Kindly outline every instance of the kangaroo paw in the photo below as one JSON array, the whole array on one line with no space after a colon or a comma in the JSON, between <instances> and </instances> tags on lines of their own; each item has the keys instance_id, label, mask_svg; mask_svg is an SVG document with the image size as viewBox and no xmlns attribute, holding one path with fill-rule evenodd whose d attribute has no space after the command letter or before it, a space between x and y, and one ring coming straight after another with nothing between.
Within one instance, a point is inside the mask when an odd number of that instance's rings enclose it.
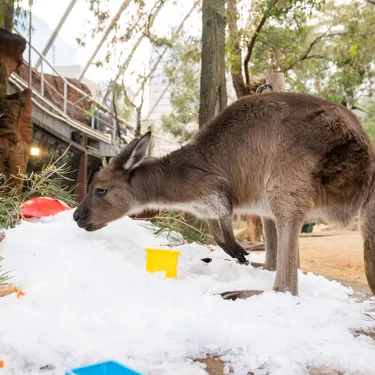
<instances>
[{"instance_id":1,"label":"kangaroo paw","mask_svg":"<svg viewBox=\"0 0 375 375\"><path fill-rule=\"evenodd\" d=\"M245 255L250 255L240 246L239 246L232 250L232 256L237 259L240 264L248 264L248 260L245 257Z\"/></svg>"},{"instance_id":2,"label":"kangaroo paw","mask_svg":"<svg viewBox=\"0 0 375 375\"><path fill-rule=\"evenodd\" d=\"M223 299L228 300L233 300L233 301L237 299L246 299L253 296L262 294L265 291L259 290L244 290L240 291L230 291L219 294L221 295Z\"/></svg>"},{"instance_id":3,"label":"kangaroo paw","mask_svg":"<svg viewBox=\"0 0 375 375\"><path fill-rule=\"evenodd\" d=\"M235 258L237 259L238 263L248 265L249 261L242 255L236 255Z\"/></svg>"}]
</instances>

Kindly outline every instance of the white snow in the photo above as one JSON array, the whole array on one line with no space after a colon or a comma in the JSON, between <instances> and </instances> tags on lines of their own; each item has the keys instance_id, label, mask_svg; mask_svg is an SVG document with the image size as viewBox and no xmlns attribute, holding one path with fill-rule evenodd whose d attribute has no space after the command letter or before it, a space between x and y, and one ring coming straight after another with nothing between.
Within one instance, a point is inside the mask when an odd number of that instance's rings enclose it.
<instances>
[{"instance_id":1,"label":"white snow","mask_svg":"<svg viewBox=\"0 0 375 375\"><path fill-rule=\"evenodd\" d=\"M300 274L300 297L271 292L274 273L240 265L228 260L221 248L211 253L206 246L188 245L176 248L181 251L177 279L165 279L161 274L151 274L145 271L145 247L162 247L167 243L163 237L155 238L150 230L126 217L97 232L88 233L78 228L72 219L71 210L37 223L26 222L6 233L6 240L0 248L0 255L6 257L2 263L4 270L11 271L14 281L25 291L25 296L19 299L13 294L0 299L0 360L4 360L5 367L0 370L0 375L47 374L64 374L66 369L104 360L114 359L147 375L197 375L206 373L200 364L193 363L192 359L213 355L218 355L232 366L235 374L244 375L251 371L255 374L290 375L307 374L307 367L329 367L350 374L375 374L375 344L370 338L363 335L355 337L351 330L373 327L375 323L366 312L374 307L374 300L359 304L349 299L351 290L319 276ZM226 301L214 293L237 289L266 289L266 293L246 300ZM212 256L213 261L207 265L199 259ZM38 370L48 364L55 366L55 370Z\"/></svg>"}]
</instances>

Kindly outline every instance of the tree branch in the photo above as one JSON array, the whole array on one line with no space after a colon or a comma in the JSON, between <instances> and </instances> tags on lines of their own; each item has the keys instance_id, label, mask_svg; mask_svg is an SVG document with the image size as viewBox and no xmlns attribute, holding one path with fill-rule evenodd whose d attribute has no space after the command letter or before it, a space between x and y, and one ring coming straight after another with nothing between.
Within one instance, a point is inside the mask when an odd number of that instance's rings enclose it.
<instances>
[{"instance_id":1,"label":"tree branch","mask_svg":"<svg viewBox=\"0 0 375 375\"><path fill-rule=\"evenodd\" d=\"M248 68L250 60L251 59L255 44L256 41L262 28L267 20L269 16L268 12L266 12L263 16L255 31L255 32L250 41L247 45L247 53L245 58L244 61L245 79L247 87L251 86L250 85L250 81L249 68Z\"/></svg>"},{"instance_id":2,"label":"tree branch","mask_svg":"<svg viewBox=\"0 0 375 375\"><path fill-rule=\"evenodd\" d=\"M335 33L327 34L328 29L326 32L320 35L312 41L307 49L303 55L288 66L287 68L283 69L284 73L293 68L298 63L308 59L317 58L322 58L320 59L327 58L321 55L309 55L309 54L315 45L324 38L328 38L344 34L342 33Z\"/></svg>"},{"instance_id":3,"label":"tree branch","mask_svg":"<svg viewBox=\"0 0 375 375\"><path fill-rule=\"evenodd\" d=\"M271 11L273 7L277 4L279 0L273 0L269 5L269 6L265 11L252 37L248 43L247 44L247 53L245 58L244 61L245 79L247 88L251 87L250 86L250 82L249 65L257 39L264 25L268 19L271 15ZM290 9L288 8L287 12Z\"/></svg>"},{"instance_id":4,"label":"tree branch","mask_svg":"<svg viewBox=\"0 0 375 375\"><path fill-rule=\"evenodd\" d=\"M115 114L116 129L119 145L120 147L121 143L121 133L120 124L118 120L117 109L116 102L115 89L113 89L113 94L112 98L114 114Z\"/></svg>"},{"instance_id":5,"label":"tree branch","mask_svg":"<svg viewBox=\"0 0 375 375\"><path fill-rule=\"evenodd\" d=\"M162 8L166 1L161 1L156 9L153 6L152 10L152 14L150 13L145 23L143 23L141 30L141 34L132 48L130 52L124 62L118 68L117 74L112 82L109 86L102 100L103 103L105 103L111 91L113 86L125 71L129 65L129 64L133 57L135 52L139 46L143 39L145 35L143 32L144 29L152 27L152 23L153 23L157 15Z\"/></svg>"},{"instance_id":6,"label":"tree branch","mask_svg":"<svg viewBox=\"0 0 375 375\"><path fill-rule=\"evenodd\" d=\"M135 109L137 109L137 107L133 101L131 101L127 93L126 86L125 88L124 80L121 81L123 91L125 98L130 105Z\"/></svg>"}]
</instances>

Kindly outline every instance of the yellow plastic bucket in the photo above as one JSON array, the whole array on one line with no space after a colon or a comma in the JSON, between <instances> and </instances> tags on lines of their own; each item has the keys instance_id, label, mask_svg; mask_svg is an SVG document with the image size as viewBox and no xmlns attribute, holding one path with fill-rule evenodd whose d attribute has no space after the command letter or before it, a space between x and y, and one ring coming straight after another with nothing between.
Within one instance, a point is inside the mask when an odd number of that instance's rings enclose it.
<instances>
[{"instance_id":1,"label":"yellow plastic bucket","mask_svg":"<svg viewBox=\"0 0 375 375\"><path fill-rule=\"evenodd\" d=\"M179 251L171 250L154 249L150 248L145 248L147 254L146 259L146 270L151 273L156 272L165 271L166 278L172 278L176 277L177 271L178 257L180 253Z\"/></svg>"}]
</instances>

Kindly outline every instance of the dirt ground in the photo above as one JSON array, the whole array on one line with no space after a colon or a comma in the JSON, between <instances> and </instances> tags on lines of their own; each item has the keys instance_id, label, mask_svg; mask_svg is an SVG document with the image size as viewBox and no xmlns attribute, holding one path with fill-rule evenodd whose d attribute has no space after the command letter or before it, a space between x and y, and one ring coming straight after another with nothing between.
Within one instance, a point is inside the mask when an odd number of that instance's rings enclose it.
<instances>
[{"instance_id":1,"label":"dirt ground","mask_svg":"<svg viewBox=\"0 0 375 375\"><path fill-rule=\"evenodd\" d=\"M303 271L326 276L327 278L336 280L347 286L351 286L355 291L364 292L369 292L364 270L363 255L363 243L359 230L342 229L326 226L319 226L314 228L313 234L302 234L300 238L300 267Z\"/></svg>"},{"instance_id":2,"label":"dirt ground","mask_svg":"<svg viewBox=\"0 0 375 375\"><path fill-rule=\"evenodd\" d=\"M349 229L340 229L333 226L315 226L312 234L301 234L300 241L300 267L302 271L322 275L332 280L336 280L344 285L352 287L355 292L364 293L370 293L368 288L364 271L363 256L363 245L360 233L354 226ZM224 364L219 358L206 358L208 359L198 361L206 365L206 370L209 375L224 375ZM313 368L308 370L310 375L342 375L342 374L330 368ZM250 371L248 375L252 374Z\"/></svg>"}]
</instances>

